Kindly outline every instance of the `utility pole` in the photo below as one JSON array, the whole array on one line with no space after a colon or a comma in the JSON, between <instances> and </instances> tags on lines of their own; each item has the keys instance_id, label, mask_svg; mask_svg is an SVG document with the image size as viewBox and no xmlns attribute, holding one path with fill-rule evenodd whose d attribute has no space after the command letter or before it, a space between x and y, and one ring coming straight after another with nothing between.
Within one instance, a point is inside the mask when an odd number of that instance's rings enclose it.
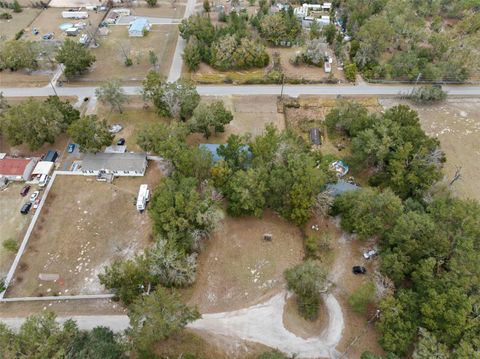
<instances>
[{"instance_id":1,"label":"utility pole","mask_svg":"<svg viewBox=\"0 0 480 359\"><path fill-rule=\"evenodd\" d=\"M49 82L54 92L56 97L58 97L58 95L56 91L55 87L52 82L50 78L49 81Z\"/></svg>"},{"instance_id":2,"label":"utility pole","mask_svg":"<svg viewBox=\"0 0 480 359\"><path fill-rule=\"evenodd\" d=\"M416 79L415 86L419 83L418 82L420 79L422 75L422 73L420 72L417 77Z\"/></svg>"},{"instance_id":3,"label":"utility pole","mask_svg":"<svg viewBox=\"0 0 480 359\"><path fill-rule=\"evenodd\" d=\"M282 75L282 80L281 95L281 99L283 99L283 94L284 88L285 76L283 72Z\"/></svg>"}]
</instances>

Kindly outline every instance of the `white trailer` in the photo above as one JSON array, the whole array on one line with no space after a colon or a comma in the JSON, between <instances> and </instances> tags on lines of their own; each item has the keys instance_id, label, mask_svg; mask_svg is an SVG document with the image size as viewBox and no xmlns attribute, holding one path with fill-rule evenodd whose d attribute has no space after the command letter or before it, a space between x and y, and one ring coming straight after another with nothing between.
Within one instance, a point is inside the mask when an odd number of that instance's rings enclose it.
<instances>
[{"instance_id":1,"label":"white trailer","mask_svg":"<svg viewBox=\"0 0 480 359\"><path fill-rule=\"evenodd\" d=\"M146 208L146 205L150 198L150 192L147 184L142 184L141 186L140 184L139 192L137 198L136 207L139 212L143 212Z\"/></svg>"},{"instance_id":2,"label":"white trailer","mask_svg":"<svg viewBox=\"0 0 480 359\"><path fill-rule=\"evenodd\" d=\"M85 19L88 18L88 13L85 11L63 11L62 13L62 17L65 18L81 19Z\"/></svg>"},{"instance_id":3,"label":"white trailer","mask_svg":"<svg viewBox=\"0 0 480 359\"><path fill-rule=\"evenodd\" d=\"M79 32L79 29L75 27L71 27L73 28L69 28L65 30L66 35L69 36L77 36Z\"/></svg>"}]
</instances>

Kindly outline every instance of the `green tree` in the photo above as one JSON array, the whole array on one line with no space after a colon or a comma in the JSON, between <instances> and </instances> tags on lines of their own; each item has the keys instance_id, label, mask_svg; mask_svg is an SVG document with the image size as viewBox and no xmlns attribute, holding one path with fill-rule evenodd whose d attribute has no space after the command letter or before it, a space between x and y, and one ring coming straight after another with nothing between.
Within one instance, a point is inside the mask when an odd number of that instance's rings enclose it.
<instances>
[{"instance_id":1,"label":"green tree","mask_svg":"<svg viewBox=\"0 0 480 359\"><path fill-rule=\"evenodd\" d=\"M268 351L270 352L265 352L261 354L256 358L259 359L288 359L290 358L284 355L280 352L276 351Z\"/></svg>"},{"instance_id":2,"label":"green tree","mask_svg":"<svg viewBox=\"0 0 480 359\"><path fill-rule=\"evenodd\" d=\"M15 13L19 13L22 12L22 8L18 1L19 0L14 0L12 4L12 8Z\"/></svg>"},{"instance_id":3,"label":"green tree","mask_svg":"<svg viewBox=\"0 0 480 359\"><path fill-rule=\"evenodd\" d=\"M246 38L242 38L239 45L235 50L233 54L232 65L233 68L244 69L255 67L261 68L269 64L269 56L267 52L264 45L259 42L252 39Z\"/></svg>"},{"instance_id":4,"label":"green tree","mask_svg":"<svg viewBox=\"0 0 480 359\"><path fill-rule=\"evenodd\" d=\"M353 311L359 314L365 315L369 305L374 302L376 289L374 282L369 281L362 284L348 299L348 304L352 307Z\"/></svg>"},{"instance_id":5,"label":"green tree","mask_svg":"<svg viewBox=\"0 0 480 359\"><path fill-rule=\"evenodd\" d=\"M63 122L67 125L69 125L80 118L80 111L75 108L67 101L61 101L58 96L49 96L45 102L48 105L58 110L62 113L63 117Z\"/></svg>"},{"instance_id":6,"label":"green tree","mask_svg":"<svg viewBox=\"0 0 480 359\"><path fill-rule=\"evenodd\" d=\"M211 8L209 0L204 0L203 3L203 8L205 12L209 14L211 10Z\"/></svg>"},{"instance_id":7,"label":"green tree","mask_svg":"<svg viewBox=\"0 0 480 359\"><path fill-rule=\"evenodd\" d=\"M0 126L4 134L8 139L11 145L15 146L24 143L28 145L33 150L40 148L45 143L54 143L57 136L61 133L65 131L68 125L61 111L55 107L43 102L31 98L19 104L8 109L4 116L0 118Z\"/></svg>"},{"instance_id":8,"label":"green tree","mask_svg":"<svg viewBox=\"0 0 480 359\"><path fill-rule=\"evenodd\" d=\"M155 68L157 68L158 64L158 57L153 50L149 50L149 54L148 52L149 57L149 61L151 65Z\"/></svg>"},{"instance_id":9,"label":"green tree","mask_svg":"<svg viewBox=\"0 0 480 359\"><path fill-rule=\"evenodd\" d=\"M71 124L68 129L68 133L72 138L72 140L80 146L81 151L98 153L103 147L111 144L114 136L108 130L108 126L105 120L99 120L96 115L88 115L90 116L85 116Z\"/></svg>"},{"instance_id":10,"label":"green tree","mask_svg":"<svg viewBox=\"0 0 480 359\"><path fill-rule=\"evenodd\" d=\"M337 32L336 25L331 23L323 27L323 32L327 42L328 42L329 45L332 45L335 39Z\"/></svg>"},{"instance_id":11,"label":"green tree","mask_svg":"<svg viewBox=\"0 0 480 359\"><path fill-rule=\"evenodd\" d=\"M195 147L182 146L176 152L172 159L177 174L184 177L191 177L196 179L200 182L210 178L211 174L211 169L213 165L213 161L211 153L207 150L203 148Z\"/></svg>"},{"instance_id":12,"label":"green tree","mask_svg":"<svg viewBox=\"0 0 480 359\"><path fill-rule=\"evenodd\" d=\"M344 66L344 73L347 80L351 82L356 82L357 68L356 64L352 63Z\"/></svg>"},{"instance_id":13,"label":"green tree","mask_svg":"<svg viewBox=\"0 0 480 359\"><path fill-rule=\"evenodd\" d=\"M451 358L450 354L445 344L439 343L436 337L423 328L420 328L420 338L416 347L413 354L413 359L428 359L432 358L441 359L447 359Z\"/></svg>"},{"instance_id":14,"label":"green tree","mask_svg":"<svg viewBox=\"0 0 480 359\"><path fill-rule=\"evenodd\" d=\"M418 325L417 319L418 317L418 311L414 293L402 290L395 297L388 297L382 300L379 307L381 314L377 326L381 334L380 343L385 351L395 353L400 355L404 355L413 341L415 337Z\"/></svg>"},{"instance_id":15,"label":"green tree","mask_svg":"<svg viewBox=\"0 0 480 359\"><path fill-rule=\"evenodd\" d=\"M433 86L422 86L416 88L411 91L410 97L415 101L421 103L430 103L439 102L445 100L447 96L447 92L443 91L441 87Z\"/></svg>"},{"instance_id":16,"label":"green tree","mask_svg":"<svg viewBox=\"0 0 480 359\"><path fill-rule=\"evenodd\" d=\"M38 67L37 56L37 52L32 41L11 40L10 41L6 41L0 44L0 70L7 69L14 71L22 69L36 70Z\"/></svg>"},{"instance_id":17,"label":"green tree","mask_svg":"<svg viewBox=\"0 0 480 359\"><path fill-rule=\"evenodd\" d=\"M215 202L207 191L200 193L197 189L197 179L181 177L177 179L167 178L162 181L155 191L151 201L150 215L154 223L154 231L159 234L170 242L176 243L176 247L187 252L191 252L194 248L195 238L199 233L206 235L212 230L221 218L221 212Z\"/></svg>"},{"instance_id":18,"label":"green tree","mask_svg":"<svg viewBox=\"0 0 480 359\"><path fill-rule=\"evenodd\" d=\"M196 37L192 36L185 47L182 57L189 70L193 72L197 70L201 62L202 58L200 46Z\"/></svg>"},{"instance_id":19,"label":"green tree","mask_svg":"<svg viewBox=\"0 0 480 359\"><path fill-rule=\"evenodd\" d=\"M403 210L403 206L401 200L389 190L381 192L377 190L369 188L365 188L360 190L347 192L337 197L334 204L334 212L342 215L341 222L342 229L351 232L356 233L360 239L366 239L375 235L383 234L392 229Z\"/></svg>"},{"instance_id":20,"label":"green tree","mask_svg":"<svg viewBox=\"0 0 480 359\"><path fill-rule=\"evenodd\" d=\"M123 359L127 357L124 353L125 349L122 344L120 338L112 332L112 330L106 327L96 327L90 331L82 331L77 334L74 339L65 358L66 359Z\"/></svg>"},{"instance_id":21,"label":"green tree","mask_svg":"<svg viewBox=\"0 0 480 359\"><path fill-rule=\"evenodd\" d=\"M317 21L313 21L310 26L310 39L312 40L318 38L320 35L320 26L318 22Z\"/></svg>"},{"instance_id":22,"label":"green tree","mask_svg":"<svg viewBox=\"0 0 480 359\"><path fill-rule=\"evenodd\" d=\"M151 7L155 7L157 4L157 0L146 0L147 4Z\"/></svg>"},{"instance_id":23,"label":"green tree","mask_svg":"<svg viewBox=\"0 0 480 359\"><path fill-rule=\"evenodd\" d=\"M96 60L94 55L86 48L81 44L75 41L68 39L66 39L56 56L56 61L63 64L65 67L64 73L67 78L84 73Z\"/></svg>"},{"instance_id":24,"label":"green tree","mask_svg":"<svg viewBox=\"0 0 480 359\"><path fill-rule=\"evenodd\" d=\"M228 211L232 216L253 215L257 217L261 217L266 204L265 194L267 190L267 187L264 174L259 171L251 168L247 170L240 170L235 173L228 182L226 193L228 201Z\"/></svg>"},{"instance_id":25,"label":"green tree","mask_svg":"<svg viewBox=\"0 0 480 359\"><path fill-rule=\"evenodd\" d=\"M120 80L116 79L112 79L105 82L99 87L95 90L95 94L100 101L104 103L108 103L113 111L115 108L118 112L122 113L122 106L129 101L127 96L125 92L121 86Z\"/></svg>"},{"instance_id":26,"label":"green tree","mask_svg":"<svg viewBox=\"0 0 480 359\"><path fill-rule=\"evenodd\" d=\"M371 123L375 120L368 112L366 107L354 101L350 101L340 100L332 110L326 115L325 122L329 132L344 132L351 137L356 136L359 132L371 127Z\"/></svg>"},{"instance_id":27,"label":"green tree","mask_svg":"<svg viewBox=\"0 0 480 359\"><path fill-rule=\"evenodd\" d=\"M317 316L320 303L320 294L326 291L327 287L327 271L311 260L307 260L301 264L286 270L284 274L287 281L288 287L291 290L296 294L300 313L306 318L312 320Z\"/></svg>"},{"instance_id":28,"label":"green tree","mask_svg":"<svg viewBox=\"0 0 480 359\"><path fill-rule=\"evenodd\" d=\"M191 117L194 109L196 108L200 101L200 97L193 83L182 79L172 83L167 83L163 82L158 73L150 71L147 75L147 77L143 84L143 95L146 100L151 100L156 109L158 114L165 116L169 116L178 119L186 120Z\"/></svg>"},{"instance_id":29,"label":"green tree","mask_svg":"<svg viewBox=\"0 0 480 359\"><path fill-rule=\"evenodd\" d=\"M172 160L178 152L186 146L185 142L188 132L186 125L182 123L176 123L174 122L169 125L162 123L157 123L146 126L140 129L137 134L136 143L145 151L154 153L162 156L168 159Z\"/></svg>"},{"instance_id":30,"label":"green tree","mask_svg":"<svg viewBox=\"0 0 480 359\"><path fill-rule=\"evenodd\" d=\"M149 289L149 287L155 284L155 278L153 278L148 269L148 264L144 256L138 256L133 259L123 261L117 260L113 262L110 266L104 267L104 271L98 275L100 283L108 289L112 291L115 296L115 298L121 300L124 304L129 305L138 297Z\"/></svg>"},{"instance_id":31,"label":"green tree","mask_svg":"<svg viewBox=\"0 0 480 359\"><path fill-rule=\"evenodd\" d=\"M260 29L263 38L267 41L273 44L276 44L283 40L288 40L288 29L282 13L277 13L265 17L261 20Z\"/></svg>"},{"instance_id":32,"label":"green tree","mask_svg":"<svg viewBox=\"0 0 480 359\"><path fill-rule=\"evenodd\" d=\"M233 114L225 108L223 101L219 100L208 104L204 103L200 103L198 107L194 110L193 115L187 123L187 124L192 132L196 132L203 133L208 140L211 134L211 129L213 129L215 134L218 132L224 132L224 126L230 123L233 119Z\"/></svg>"},{"instance_id":33,"label":"green tree","mask_svg":"<svg viewBox=\"0 0 480 359\"><path fill-rule=\"evenodd\" d=\"M179 332L190 322L200 318L200 314L196 309L192 309L182 304L178 295L170 294L166 289L159 287L153 292L137 299L129 308L130 328L126 331L131 341L140 358L151 358L153 354L154 344L159 341L167 339L170 336Z\"/></svg>"}]
</instances>

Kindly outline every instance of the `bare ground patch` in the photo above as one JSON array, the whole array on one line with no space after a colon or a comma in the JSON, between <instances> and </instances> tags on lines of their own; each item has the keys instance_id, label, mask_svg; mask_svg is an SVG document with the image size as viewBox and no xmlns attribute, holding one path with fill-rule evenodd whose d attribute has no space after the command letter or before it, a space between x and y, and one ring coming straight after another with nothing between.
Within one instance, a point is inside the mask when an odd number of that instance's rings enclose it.
<instances>
[{"instance_id":1,"label":"bare ground patch","mask_svg":"<svg viewBox=\"0 0 480 359\"><path fill-rule=\"evenodd\" d=\"M141 183L157 184L161 176L157 168L151 165L145 177L116 179L112 184L96 181L93 177L73 176L61 176L57 177L35 227L14 278L13 286L9 288L8 297L66 295L103 293L104 289L100 284L97 277L105 265L118 258L126 258L141 250L151 242L151 222L147 214L140 214L135 210L134 199ZM58 280L48 281L39 279L40 273L59 275Z\"/></svg>"},{"instance_id":2,"label":"bare ground patch","mask_svg":"<svg viewBox=\"0 0 480 359\"><path fill-rule=\"evenodd\" d=\"M226 217L221 226L207 243L204 251L199 256L199 269L196 282L190 292L189 304L196 305L202 313L207 313L233 310L246 307L263 301L284 288L285 284L283 276L284 270L300 262L303 256L303 245L300 230L294 226L270 211L266 211L262 219L251 217L234 218ZM262 240L264 232L273 234L273 240L269 242Z\"/></svg>"}]
</instances>

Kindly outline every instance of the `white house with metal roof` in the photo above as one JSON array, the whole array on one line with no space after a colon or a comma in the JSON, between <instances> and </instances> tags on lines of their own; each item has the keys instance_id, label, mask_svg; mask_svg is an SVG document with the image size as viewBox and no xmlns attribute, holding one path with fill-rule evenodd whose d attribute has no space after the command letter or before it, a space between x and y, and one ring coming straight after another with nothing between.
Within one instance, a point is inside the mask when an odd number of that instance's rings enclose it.
<instances>
[{"instance_id":1,"label":"white house with metal roof","mask_svg":"<svg viewBox=\"0 0 480 359\"><path fill-rule=\"evenodd\" d=\"M144 176L147 166L147 156L143 153L97 153L95 154L86 154L79 169L84 175L89 176L110 175L114 177L127 176Z\"/></svg>"}]
</instances>

